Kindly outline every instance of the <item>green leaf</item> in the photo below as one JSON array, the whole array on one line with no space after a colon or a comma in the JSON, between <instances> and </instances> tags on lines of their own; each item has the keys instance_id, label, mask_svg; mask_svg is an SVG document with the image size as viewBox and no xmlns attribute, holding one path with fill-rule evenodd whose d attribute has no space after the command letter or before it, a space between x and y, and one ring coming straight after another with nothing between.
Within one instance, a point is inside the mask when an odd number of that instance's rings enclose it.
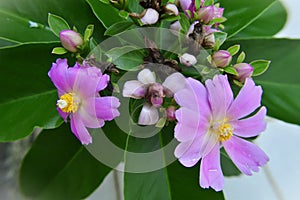
<instances>
[{"instance_id":1,"label":"green leaf","mask_svg":"<svg viewBox=\"0 0 300 200\"><path fill-rule=\"evenodd\" d=\"M55 35L59 37L59 33L63 30L70 30L70 28L68 24L62 17L49 13L48 16L48 23L50 27L50 28Z\"/></svg>"},{"instance_id":2,"label":"green leaf","mask_svg":"<svg viewBox=\"0 0 300 200\"><path fill-rule=\"evenodd\" d=\"M264 59L270 60L272 63L266 72L260 76L254 78L257 82L257 83L262 85L264 91L263 96L263 103L268 109L268 115L282 120L287 122L300 124L300 103L299 105L300 85L299 57L300 49L300 40L278 39L263 39L247 40L236 40L225 43L224 46L229 46L235 43L240 43L247 55L246 62L250 63L250 61Z\"/></svg>"},{"instance_id":3,"label":"green leaf","mask_svg":"<svg viewBox=\"0 0 300 200\"><path fill-rule=\"evenodd\" d=\"M21 190L24 194L32 199L39 199L48 200L55 199L59 200L70 199L82 199L86 197L97 188L100 183L108 173L110 169L96 160L85 148L77 139L74 134L70 131L69 124L65 124L57 129L45 131L42 132L35 141L32 147L25 157L22 164L20 172L20 186Z\"/></svg>"},{"instance_id":4,"label":"green leaf","mask_svg":"<svg viewBox=\"0 0 300 200\"><path fill-rule=\"evenodd\" d=\"M11 40L6 38L1 38L0 36L0 48L11 46L15 46L21 43L19 43L19 42Z\"/></svg>"},{"instance_id":5,"label":"green leaf","mask_svg":"<svg viewBox=\"0 0 300 200\"><path fill-rule=\"evenodd\" d=\"M199 185L199 164L192 168L187 168L183 166L175 159L173 159L173 163L164 168L154 170L150 170L151 167L164 166L166 162L174 157L173 154L175 147L177 143L173 137L174 124L170 124L154 136L147 138L128 137L126 150L128 155L125 154L125 170L137 168L149 169L149 172L135 173L125 173L124 178L124 192L125 200L138 199L144 200L161 199L186 199L187 197L190 199L206 199L223 200L224 198L222 192L217 193L211 189L202 189ZM139 154L139 159L135 156L128 156L134 152ZM159 152L166 144L171 144L170 146L160 152Z\"/></svg>"},{"instance_id":6,"label":"green leaf","mask_svg":"<svg viewBox=\"0 0 300 200\"><path fill-rule=\"evenodd\" d=\"M62 1L44 0L0 0L0 22L3 27L7 28L0 28L0 37L8 38L9 39L20 42L41 42L58 41L58 39L47 26L48 22L48 18L47 13L54 13L66 20L71 28L75 25L78 29L78 32L83 33L88 24L94 24L96 28L95 33L95 38L99 43L103 38L104 28L98 20L93 14L88 4L83 0L66 0ZM37 28L29 26L29 21L32 22L37 22ZM36 25L35 23L31 25Z\"/></svg>"},{"instance_id":7,"label":"green leaf","mask_svg":"<svg viewBox=\"0 0 300 200\"><path fill-rule=\"evenodd\" d=\"M126 70L126 71L138 69L140 65L144 62L144 57L145 55L140 51L142 50L138 50L133 47L129 46L126 46L122 47L117 47L110 50L106 52L106 55L111 58L113 63L120 69Z\"/></svg>"},{"instance_id":8,"label":"green leaf","mask_svg":"<svg viewBox=\"0 0 300 200\"><path fill-rule=\"evenodd\" d=\"M275 4L277 0L268 0L260 1L262 0L242 1L235 1L219 0L220 4L220 6L225 8L224 11L224 15L227 19L227 20L224 24L225 28L224 32L228 32L228 38L230 38L240 32L248 26L257 19L261 17L261 15L269 9Z\"/></svg>"},{"instance_id":9,"label":"green leaf","mask_svg":"<svg viewBox=\"0 0 300 200\"><path fill-rule=\"evenodd\" d=\"M287 20L287 12L283 5L281 1L277 1L271 5L260 17L236 35L235 34L234 38L240 38L259 37L263 37L272 36L279 32L284 26Z\"/></svg>"},{"instance_id":10,"label":"green leaf","mask_svg":"<svg viewBox=\"0 0 300 200\"><path fill-rule=\"evenodd\" d=\"M223 32L216 32L214 33L216 44L215 42L214 50L218 50L222 44L226 41L227 37L227 33Z\"/></svg>"},{"instance_id":11,"label":"green leaf","mask_svg":"<svg viewBox=\"0 0 300 200\"><path fill-rule=\"evenodd\" d=\"M237 59L237 63L241 63L245 60L246 54L245 56L245 52L242 51L238 57Z\"/></svg>"},{"instance_id":12,"label":"green leaf","mask_svg":"<svg viewBox=\"0 0 300 200\"><path fill-rule=\"evenodd\" d=\"M1 71L0 80L0 89L2 93L0 97L0 111L2 115L0 122L0 141L10 141L22 138L32 133L34 127L49 128L54 128L58 126L63 122L57 111L55 106L57 97L57 92L55 88L47 75L52 63L55 59L50 53L53 48L59 44L55 43L53 44L28 44L5 49L0 49Z\"/></svg>"},{"instance_id":13,"label":"green leaf","mask_svg":"<svg viewBox=\"0 0 300 200\"><path fill-rule=\"evenodd\" d=\"M52 51L51 53L59 55L62 55L68 52L65 48L61 47L55 47Z\"/></svg>"},{"instance_id":14,"label":"green leaf","mask_svg":"<svg viewBox=\"0 0 300 200\"><path fill-rule=\"evenodd\" d=\"M226 73L234 75L238 75L238 74L235 68L230 66L223 68Z\"/></svg>"},{"instance_id":15,"label":"green leaf","mask_svg":"<svg viewBox=\"0 0 300 200\"><path fill-rule=\"evenodd\" d=\"M226 50L230 53L231 56L233 56L238 53L240 49L240 45L234 45L230 47Z\"/></svg>"},{"instance_id":16,"label":"green leaf","mask_svg":"<svg viewBox=\"0 0 300 200\"><path fill-rule=\"evenodd\" d=\"M189 19L187 17L184 13L180 13L180 17L179 21L181 26L181 28L180 32L184 34L187 33L188 29L189 29L190 25Z\"/></svg>"},{"instance_id":17,"label":"green leaf","mask_svg":"<svg viewBox=\"0 0 300 200\"><path fill-rule=\"evenodd\" d=\"M250 64L254 69L252 77L253 76L257 76L263 74L268 68L271 62L272 61L264 60L254 60L256 61L252 61Z\"/></svg>"},{"instance_id":18,"label":"green leaf","mask_svg":"<svg viewBox=\"0 0 300 200\"><path fill-rule=\"evenodd\" d=\"M119 22L126 21L124 18L119 15L119 10L115 8L110 4L106 4L98 0L86 0L89 4L93 11L96 16L100 21L106 29L113 25L114 24Z\"/></svg>"},{"instance_id":19,"label":"green leaf","mask_svg":"<svg viewBox=\"0 0 300 200\"><path fill-rule=\"evenodd\" d=\"M110 36L112 36L122 32L129 29L133 24L134 26L134 23L132 22L128 22L124 21L126 22L119 22L114 24L107 29L104 34Z\"/></svg>"},{"instance_id":20,"label":"green leaf","mask_svg":"<svg viewBox=\"0 0 300 200\"><path fill-rule=\"evenodd\" d=\"M94 31L94 25L88 25L85 30L84 35L84 40L85 42L89 41L90 37L91 38Z\"/></svg>"}]
</instances>

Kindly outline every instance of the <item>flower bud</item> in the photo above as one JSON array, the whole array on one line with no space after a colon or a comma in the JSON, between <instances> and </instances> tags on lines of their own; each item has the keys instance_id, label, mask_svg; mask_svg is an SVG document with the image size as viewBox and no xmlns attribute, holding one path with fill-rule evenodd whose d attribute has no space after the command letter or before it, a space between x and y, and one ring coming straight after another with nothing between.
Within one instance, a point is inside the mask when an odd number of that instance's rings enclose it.
<instances>
[{"instance_id":1,"label":"flower bud","mask_svg":"<svg viewBox=\"0 0 300 200\"><path fill-rule=\"evenodd\" d=\"M77 46L79 46L83 44L83 40L79 33L76 32L72 30L64 30L60 32L59 35L62 45L64 48L71 52L77 52Z\"/></svg>"},{"instance_id":2,"label":"flower bud","mask_svg":"<svg viewBox=\"0 0 300 200\"><path fill-rule=\"evenodd\" d=\"M160 107L162 105L164 96L164 89L162 85L158 83L154 83L149 86L147 93L145 97L147 101L153 105L155 107Z\"/></svg>"},{"instance_id":3,"label":"flower bud","mask_svg":"<svg viewBox=\"0 0 300 200\"><path fill-rule=\"evenodd\" d=\"M195 65L197 62L197 60L195 56L187 53L184 53L179 59L181 64L182 64L189 67L190 66Z\"/></svg>"},{"instance_id":4,"label":"flower bud","mask_svg":"<svg viewBox=\"0 0 300 200\"><path fill-rule=\"evenodd\" d=\"M227 51L223 50L220 50L216 52L212 55L212 60L218 68L219 67L224 67L228 66L231 62L232 58L231 54Z\"/></svg>"},{"instance_id":5,"label":"flower bud","mask_svg":"<svg viewBox=\"0 0 300 200\"><path fill-rule=\"evenodd\" d=\"M165 115L166 113L166 117L168 121L175 121L176 117L175 115L176 109L176 107L174 106L169 106L166 110Z\"/></svg>"},{"instance_id":6,"label":"flower bud","mask_svg":"<svg viewBox=\"0 0 300 200\"><path fill-rule=\"evenodd\" d=\"M165 10L167 14L172 15L176 15L176 17L179 13L177 6L174 4L169 3L165 6Z\"/></svg>"},{"instance_id":7,"label":"flower bud","mask_svg":"<svg viewBox=\"0 0 300 200\"><path fill-rule=\"evenodd\" d=\"M159 17L159 13L155 10L151 8L148 8L145 13L143 17L141 18L141 22L145 25L149 25L154 24L158 21Z\"/></svg>"},{"instance_id":8,"label":"flower bud","mask_svg":"<svg viewBox=\"0 0 300 200\"><path fill-rule=\"evenodd\" d=\"M215 45L215 37L213 33L209 33L211 34L206 35L203 42L202 46L205 48L213 48Z\"/></svg>"},{"instance_id":9,"label":"flower bud","mask_svg":"<svg viewBox=\"0 0 300 200\"><path fill-rule=\"evenodd\" d=\"M189 10L190 7L192 3L192 0L180 0L180 5L183 11Z\"/></svg>"},{"instance_id":10,"label":"flower bud","mask_svg":"<svg viewBox=\"0 0 300 200\"><path fill-rule=\"evenodd\" d=\"M235 65L234 66L234 67L236 70L238 74L237 78L240 82L244 83L246 79L246 78L251 77L254 69L250 64L244 63L239 63Z\"/></svg>"},{"instance_id":11,"label":"flower bud","mask_svg":"<svg viewBox=\"0 0 300 200\"><path fill-rule=\"evenodd\" d=\"M214 6L205 6L207 7L203 7L199 9L198 13L198 17L203 20L204 23L209 23L213 18L214 20Z\"/></svg>"}]
</instances>

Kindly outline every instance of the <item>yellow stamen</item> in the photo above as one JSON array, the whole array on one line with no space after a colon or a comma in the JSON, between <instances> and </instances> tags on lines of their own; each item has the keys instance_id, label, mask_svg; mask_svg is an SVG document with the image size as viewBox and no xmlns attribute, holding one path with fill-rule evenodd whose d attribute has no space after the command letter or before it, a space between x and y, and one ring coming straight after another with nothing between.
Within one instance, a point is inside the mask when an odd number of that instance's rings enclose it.
<instances>
[{"instance_id":1,"label":"yellow stamen","mask_svg":"<svg viewBox=\"0 0 300 200\"><path fill-rule=\"evenodd\" d=\"M78 109L78 105L79 103L78 98L75 94L75 93L70 92L72 93L66 93L60 97L60 99L58 100L56 105L64 112L67 113L73 113L77 111Z\"/></svg>"},{"instance_id":2,"label":"yellow stamen","mask_svg":"<svg viewBox=\"0 0 300 200\"><path fill-rule=\"evenodd\" d=\"M220 142L225 142L223 141L229 140L232 135L233 131L233 127L228 123L223 123L217 128L216 132L218 135L219 136L218 139Z\"/></svg>"}]
</instances>

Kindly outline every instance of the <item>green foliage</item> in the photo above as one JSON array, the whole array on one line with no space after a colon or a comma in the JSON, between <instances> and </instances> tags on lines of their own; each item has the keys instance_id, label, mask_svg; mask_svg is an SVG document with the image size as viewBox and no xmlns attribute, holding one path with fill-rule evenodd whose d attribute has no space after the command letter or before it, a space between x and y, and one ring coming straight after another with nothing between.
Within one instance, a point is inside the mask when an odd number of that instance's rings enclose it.
<instances>
[{"instance_id":1,"label":"green foliage","mask_svg":"<svg viewBox=\"0 0 300 200\"><path fill-rule=\"evenodd\" d=\"M253 75L253 76L257 76L262 74L266 71L267 71L268 68L271 62L272 61L264 60L257 60L253 61L249 64L254 68Z\"/></svg>"},{"instance_id":2,"label":"green foliage","mask_svg":"<svg viewBox=\"0 0 300 200\"><path fill-rule=\"evenodd\" d=\"M70 28L68 24L62 17L49 13L48 16L48 23L50 27L50 28L55 35L59 37L59 33L63 30L70 30Z\"/></svg>"},{"instance_id":3,"label":"green foliage","mask_svg":"<svg viewBox=\"0 0 300 200\"><path fill-rule=\"evenodd\" d=\"M110 169L96 160L79 142L69 129L69 125L65 124L59 128L42 132L35 141L31 149L24 158L20 172L20 187L23 193L30 198L48 200L55 199L60 200L69 199L82 199L88 196L101 182L108 173Z\"/></svg>"},{"instance_id":4,"label":"green foliage","mask_svg":"<svg viewBox=\"0 0 300 200\"><path fill-rule=\"evenodd\" d=\"M120 22L114 24L107 29L104 34L110 36L112 36L127 30L132 26L133 26L134 23L132 22L122 22L124 21Z\"/></svg>"}]
</instances>

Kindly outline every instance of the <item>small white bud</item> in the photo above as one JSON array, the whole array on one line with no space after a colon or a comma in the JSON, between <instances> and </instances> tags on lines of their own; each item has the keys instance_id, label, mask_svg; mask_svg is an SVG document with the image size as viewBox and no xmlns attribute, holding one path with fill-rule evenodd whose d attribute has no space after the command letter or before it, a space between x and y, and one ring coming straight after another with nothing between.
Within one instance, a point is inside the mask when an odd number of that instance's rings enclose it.
<instances>
[{"instance_id":1,"label":"small white bud","mask_svg":"<svg viewBox=\"0 0 300 200\"><path fill-rule=\"evenodd\" d=\"M145 25L149 25L154 24L158 21L159 17L159 13L155 10L151 8L148 8L146 11L145 15L141 18L141 22Z\"/></svg>"},{"instance_id":2,"label":"small white bud","mask_svg":"<svg viewBox=\"0 0 300 200\"><path fill-rule=\"evenodd\" d=\"M180 59L180 63L186 66L191 66L196 64L197 62L197 60L195 56L187 53L185 53L178 59Z\"/></svg>"}]
</instances>

